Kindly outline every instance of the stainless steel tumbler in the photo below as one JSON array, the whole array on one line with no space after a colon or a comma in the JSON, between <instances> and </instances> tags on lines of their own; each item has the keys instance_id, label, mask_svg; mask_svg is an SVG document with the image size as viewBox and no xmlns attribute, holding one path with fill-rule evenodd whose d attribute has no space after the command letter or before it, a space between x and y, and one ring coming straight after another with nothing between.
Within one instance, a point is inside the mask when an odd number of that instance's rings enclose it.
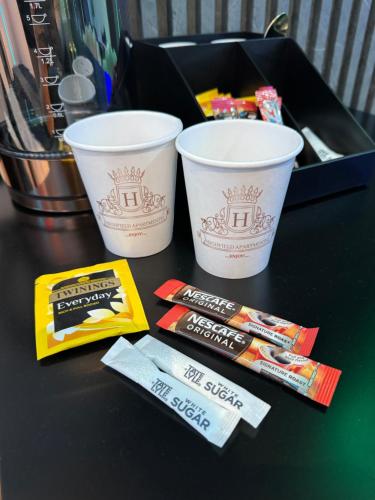
<instances>
[{"instance_id":1,"label":"stainless steel tumbler","mask_svg":"<svg viewBox=\"0 0 375 500\"><path fill-rule=\"evenodd\" d=\"M68 124L90 115L107 111L111 104L116 71L121 33L125 27L125 14L126 0L0 0L0 152L2 159L0 170L4 181L9 188L14 201L29 208L51 212L65 212L88 210L89 206L85 191L70 150L63 140L63 132Z\"/></svg>"}]
</instances>

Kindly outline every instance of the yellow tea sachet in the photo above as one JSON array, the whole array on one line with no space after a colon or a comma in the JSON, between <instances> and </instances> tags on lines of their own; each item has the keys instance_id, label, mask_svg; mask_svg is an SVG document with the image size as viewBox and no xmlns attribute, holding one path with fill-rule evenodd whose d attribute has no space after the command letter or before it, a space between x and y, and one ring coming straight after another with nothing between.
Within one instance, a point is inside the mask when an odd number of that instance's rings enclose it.
<instances>
[{"instance_id":1,"label":"yellow tea sachet","mask_svg":"<svg viewBox=\"0 0 375 500\"><path fill-rule=\"evenodd\" d=\"M220 95L218 89L219 88L214 88L195 95L196 98L199 104L210 100Z\"/></svg>"},{"instance_id":2,"label":"yellow tea sachet","mask_svg":"<svg viewBox=\"0 0 375 500\"><path fill-rule=\"evenodd\" d=\"M41 275L35 282L35 303L36 347L38 360L58 352L108 337L150 329L143 308L131 271L126 260L118 260L110 262L53 274Z\"/></svg>"}]
</instances>

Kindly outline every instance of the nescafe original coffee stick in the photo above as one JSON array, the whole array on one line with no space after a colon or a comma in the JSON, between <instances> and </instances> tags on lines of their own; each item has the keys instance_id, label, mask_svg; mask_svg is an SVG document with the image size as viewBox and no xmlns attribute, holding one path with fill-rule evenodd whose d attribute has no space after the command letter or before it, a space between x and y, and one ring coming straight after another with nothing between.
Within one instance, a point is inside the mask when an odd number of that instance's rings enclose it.
<instances>
[{"instance_id":1,"label":"nescafe original coffee stick","mask_svg":"<svg viewBox=\"0 0 375 500\"><path fill-rule=\"evenodd\" d=\"M215 322L198 313L180 305L176 305L157 322L158 326L169 331L174 332L206 346L250 369L275 380L291 388L313 400L326 406L330 405L334 392L341 374L340 370L322 364L262 340L253 337L248 334Z\"/></svg>"},{"instance_id":2,"label":"nescafe original coffee stick","mask_svg":"<svg viewBox=\"0 0 375 500\"><path fill-rule=\"evenodd\" d=\"M200 290L197 288L175 279L170 279L154 292L158 297L174 303L181 304L211 317L248 333L252 333L277 345L300 355L307 356L311 353L319 328L307 328L274 316Z\"/></svg>"}]
</instances>

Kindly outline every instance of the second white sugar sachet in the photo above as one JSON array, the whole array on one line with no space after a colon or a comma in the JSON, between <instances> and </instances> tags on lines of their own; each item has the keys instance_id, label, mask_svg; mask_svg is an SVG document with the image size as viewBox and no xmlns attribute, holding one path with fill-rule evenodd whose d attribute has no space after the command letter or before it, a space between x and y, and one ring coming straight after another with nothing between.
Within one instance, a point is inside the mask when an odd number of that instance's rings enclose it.
<instances>
[{"instance_id":1,"label":"second white sugar sachet","mask_svg":"<svg viewBox=\"0 0 375 500\"><path fill-rule=\"evenodd\" d=\"M134 345L139 350L152 361L161 369L227 409L238 412L241 417L251 425L256 428L262 421L270 409L271 406L236 384L191 358L161 342L149 335L146 335Z\"/></svg>"},{"instance_id":2,"label":"second white sugar sachet","mask_svg":"<svg viewBox=\"0 0 375 500\"><path fill-rule=\"evenodd\" d=\"M171 376L159 370L155 364L139 350L121 336L101 360L106 365L118 371L143 387L172 409L209 441L217 446L222 447L232 433L240 418L239 414L228 410L210 400Z\"/></svg>"}]
</instances>

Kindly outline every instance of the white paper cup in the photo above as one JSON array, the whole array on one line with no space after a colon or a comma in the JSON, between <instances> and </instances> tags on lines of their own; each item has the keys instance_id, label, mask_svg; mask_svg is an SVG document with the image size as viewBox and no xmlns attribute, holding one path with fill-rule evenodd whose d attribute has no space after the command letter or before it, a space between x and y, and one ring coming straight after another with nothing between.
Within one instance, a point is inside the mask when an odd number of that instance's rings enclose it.
<instances>
[{"instance_id":1,"label":"white paper cup","mask_svg":"<svg viewBox=\"0 0 375 500\"><path fill-rule=\"evenodd\" d=\"M98 112L97 105L95 100L96 90L94 85L89 78L82 75L72 74L64 77L61 81L58 87L58 93L59 97L64 104L64 110L66 119L68 124L72 124L76 121L92 115Z\"/></svg>"},{"instance_id":2,"label":"white paper cup","mask_svg":"<svg viewBox=\"0 0 375 500\"><path fill-rule=\"evenodd\" d=\"M173 42L168 42L159 44L159 47L164 48L172 48L189 46L193 46L198 45L194 42L188 41L175 41Z\"/></svg>"},{"instance_id":3,"label":"white paper cup","mask_svg":"<svg viewBox=\"0 0 375 500\"><path fill-rule=\"evenodd\" d=\"M246 41L246 38L223 38L219 39L216 39L211 41L210 43L213 44L233 43L237 42L241 42Z\"/></svg>"},{"instance_id":4,"label":"white paper cup","mask_svg":"<svg viewBox=\"0 0 375 500\"><path fill-rule=\"evenodd\" d=\"M262 271L268 264L274 238L294 162L294 158L303 149L303 139L298 133L287 127L256 120L224 120L208 122L193 126L183 131L177 138L176 147L182 156L196 258L199 265L206 271L217 276L227 278L243 278L252 276Z\"/></svg>"},{"instance_id":5,"label":"white paper cup","mask_svg":"<svg viewBox=\"0 0 375 500\"><path fill-rule=\"evenodd\" d=\"M93 75L94 71L94 67L91 61L87 57L83 56L78 56L73 60L72 64L72 68L75 74L77 75L81 75L86 77L89 78Z\"/></svg>"},{"instance_id":6,"label":"white paper cup","mask_svg":"<svg viewBox=\"0 0 375 500\"><path fill-rule=\"evenodd\" d=\"M78 121L65 130L64 139L72 148L78 167L100 229L106 248L115 254L126 257L142 257L154 254L168 246L172 238L177 154L174 143L175 138L182 129L182 121L171 115L149 111L123 111L98 115Z\"/></svg>"}]
</instances>

